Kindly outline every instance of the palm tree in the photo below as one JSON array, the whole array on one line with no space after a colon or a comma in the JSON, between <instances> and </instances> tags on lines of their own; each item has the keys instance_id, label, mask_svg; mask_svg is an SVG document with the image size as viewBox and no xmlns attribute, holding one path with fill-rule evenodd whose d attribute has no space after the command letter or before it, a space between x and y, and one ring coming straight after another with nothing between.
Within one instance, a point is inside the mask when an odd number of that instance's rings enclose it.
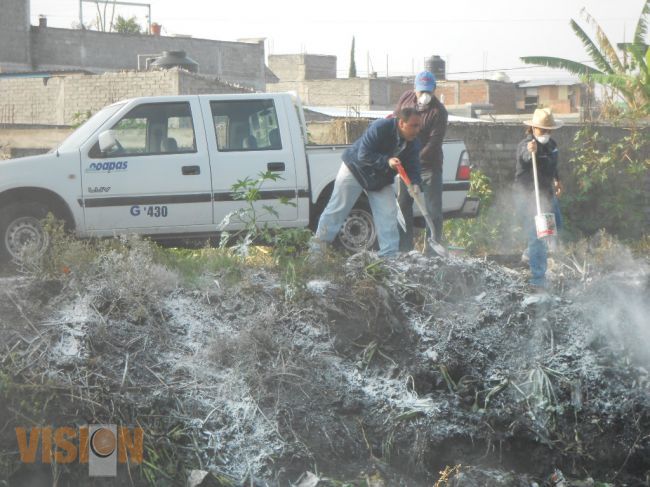
<instances>
[{"instance_id":1,"label":"palm tree","mask_svg":"<svg viewBox=\"0 0 650 487\"><path fill-rule=\"evenodd\" d=\"M650 0L644 0L644 5L636 26L634 37L632 43L618 43L615 48L594 18L583 8L581 12L587 22L595 31L597 43L591 39L577 22L571 19L570 24L572 29L584 45L594 64L595 68L582 63L561 58L540 56L529 56L520 58L524 63L541 65L553 68L562 69L581 76L587 83L595 82L611 89L620 95L630 109L644 113L650 113L650 50L646 41L646 37L648 30L648 18L650 14Z\"/></svg>"}]
</instances>

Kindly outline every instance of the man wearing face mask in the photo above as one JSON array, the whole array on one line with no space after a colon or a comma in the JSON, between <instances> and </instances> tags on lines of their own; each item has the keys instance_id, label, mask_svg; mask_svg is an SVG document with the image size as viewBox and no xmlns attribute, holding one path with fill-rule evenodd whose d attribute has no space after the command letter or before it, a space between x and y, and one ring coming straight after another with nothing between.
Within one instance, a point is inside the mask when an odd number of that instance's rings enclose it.
<instances>
[{"instance_id":1,"label":"man wearing face mask","mask_svg":"<svg viewBox=\"0 0 650 487\"><path fill-rule=\"evenodd\" d=\"M562 190L558 169L558 157L559 153L557 143L550 137L551 131L562 126L562 122L555 120L549 108L535 110L532 120L524 122L527 126L525 139L520 142L517 149L517 161L515 177L515 201L528 241L528 246L522 260L528 260L531 273L530 283L537 291L546 288L545 274L547 265L547 242L537 238L534 220L536 209L534 186L534 178L532 164L532 154L536 153L537 172L542 212L554 212L557 230L561 229L562 223L558 200Z\"/></svg>"},{"instance_id":2,"label":"man wearing face mask","mask_svg":"<svg viewBox=\"0 0 650 487\"><path fill-rule=\"evenodd\" d=\"M433 237L437 242L441 242L443 222L442 201L443 182L442 178L443 156L442 145L447 126L448 114L444 106L434 95L436 84L435 76L426 70L416 76L413 90L406 91L400 98L395 109L395 114L407 107L414 108L422 117L422 127L418 135L421 145L420 156L423 183L422 190L428 211L432 218L434 225L434 235L428 237ZM398 200L404 218L406 229L399 228L400 232L400 251L409 251L413 249L413 199L408 193L406 186L400 181Z\"/></svg>"}]
</instances>

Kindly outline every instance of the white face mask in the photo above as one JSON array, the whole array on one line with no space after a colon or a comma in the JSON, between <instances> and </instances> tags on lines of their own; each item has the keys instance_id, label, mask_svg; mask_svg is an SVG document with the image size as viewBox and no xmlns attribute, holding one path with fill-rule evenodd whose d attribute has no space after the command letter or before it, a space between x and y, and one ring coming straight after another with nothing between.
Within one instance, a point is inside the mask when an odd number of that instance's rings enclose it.
<instances>
[{"instance_id":1,"label":"white face mask","mask_svg":"<svg viewBox=\"0 0 650 487\"><path fill-rule=\"evenodd\" d=\"M429 104L432 98L431 94L426 92L424 92L419 95L417 99L418 103L420 106L424 106Z\"/></svg>"},{"instance_id":2,"label":"white face mask","mask_svg":"<svg viewBox=\"0 0 650 487\"><path fill-rule=\"evenodd\" d=\"M549 134L545 134L543 135L535 136L535 138L539 143L543 145L548 143L550 139L550 135Z\"/></svg>"}]
</instances>

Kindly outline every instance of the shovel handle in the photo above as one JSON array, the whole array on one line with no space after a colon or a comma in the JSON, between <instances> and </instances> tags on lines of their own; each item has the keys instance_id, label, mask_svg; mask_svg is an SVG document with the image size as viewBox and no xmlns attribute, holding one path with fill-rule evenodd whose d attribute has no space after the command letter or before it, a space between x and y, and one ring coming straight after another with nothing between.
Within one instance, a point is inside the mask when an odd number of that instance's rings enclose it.
<instances>
[{"instance_id":1,"label":"shovel handle","mask_svg":"<svg viewBox=\"0 0 650 487\"><path fill-rule=\"evenodd\" d=\"M405 169L401 163L398 163L396 166L397 171L399 175L406 185L410 188L412 184L410 179Z\"/></svg>"}]
</instances>

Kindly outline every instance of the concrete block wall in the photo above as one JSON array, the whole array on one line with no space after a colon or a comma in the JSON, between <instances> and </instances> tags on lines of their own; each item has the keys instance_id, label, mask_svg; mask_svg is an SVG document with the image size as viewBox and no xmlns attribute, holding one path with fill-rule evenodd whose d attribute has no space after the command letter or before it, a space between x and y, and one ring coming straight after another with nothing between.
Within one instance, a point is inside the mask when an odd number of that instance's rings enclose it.
<instances>
[{"instance_id":1,"label":"concrete block wall","mask_svg":"<svg viewBox=\"0 0 650 487\"><path fill-rule=\"evenodd\" d=\"M217 79L190 72L178 70L178 94L212 94L235 93L249 93L253 91L252 89L225 83Z\"/></svg>"},{"instance_id":2,"label":"concrete block wall","mask_svg":"<svg viewBox=\"0 0 650 487\"><path fill-rule=\"evenodd\" d=\"M142 96L151 96L202 93L238 93L250 91L245 88L237 87L203 76L176 69L164 71L146 71L110 72L99 75L86 75L80 74L47 78L34 78L24 79L12 78L0 79L0 123L25 124L70 125L79 121L77 117L89 111L93 113L107 105L124 99Z\"/></svg>"},{"instance_id":3,"label":"concrete block wall","mask_svg":"<svg viewBox=\"0 0 650 487\"><path fill-rule=\"evenodd\" d=\"M399 81L392 79L369 79L370 93L370 109L375 110L394 110L398 100L404 92L413 89L412 83Z\"/></svg>"},{"instance_id":4,"label":"concrete block wall","mask_svg":"<svg viewBox=\"0 0 650 487\"><path fill-rule=\"evenodd\" d=\"M370 95L369 80L364 78L354 78L350 79L318 80L295 82L287 82L271 83L267 85L267 91L272 92L279 92L294 91L298 93L304 105L346 107L350 106L362 109L368 109L370 102Z\"/></svg>"},{"instance_id":5,"label":"concrete block wall","mask_svg":"<svg viewBox=\"0 0 650 487\"><path fill-rule=\"evenodd\" d=\"M331 79L336 79L336 64L337 60L336 56L326 55L300 54L284 54L282 55L268 55L268 61L269 69L277 76L280 82L297 82L306 80Z\"/></svg>"},{"instance_id":6,"label":"concrete block wall","mask_svg":"<svg viewBox=\"0 0 650 487\"><path fill-rule=\"evenodd\" d=\"M57 125L63 117L62 112L58 107L60 100L62 106L64 95L62 78L50 78L45 85L44 79L34 78L26 79L9 78L0 80L0 123L9 124L38 124Z\"/></svg>"},{"instance_id":7,"label":"concrete block wall","mask_svg":"<svg viewBox=\"0 0 650 487\"><path fill-rule=\"evenodd\" d=\"M329 79L336 79L336 74L337 60L336 56L328 55L305 55L304 72L304 79L308 80Z\"/></svg>"},{"instance_id":8,"label":"concrete block wall","mask_svg":"<svg viewBox=\"0 0 650 487\"><path fill-rule=\"evenodd\" d=\"M469 152L471 164L489 177L495 191L508 192L513 184L516 165L516 149L518 144L525 136L525 126L521 123L504 124L490 123L460 123L454 122L447 125L446 139L459 139L464 141ZM558 143L560 151L560 175L568 188L576 183L576 177L569 161L573 156L571 149L575 135L583 127L579 125L568 125L553 133L553 137ZM325 122L318 120L308 123L308 129L314 142L320 144L344 144L345 139L338 130L333 130L332 125L341 125L343 118L336 121ZM627 130L621 127L607 126L599 126L598 130L603 140L617 141L627 134ZM354 135L362 132L371 120L365 119L365 127L360 124L359 119L354 119L355 132L348 135L349 140L354 141ZM650 170L645 176L650 183ZM650 138L650 127L647 131Z\"/></svg>"},{"instance_id":9,"label":"concrete block wall","mask_svg":"<svg viewBox=\"0 0 650 487\"><path fill-rule=\"evenodd\" d=\"M217 77L229 83L236 83L259 90L264 90L265 80L264 48L263 43L248 43L172 37L129 34L103 33L98 31L34 27L32 35L32 60L35 70L56 70L78 68L99 72L110 70L137 69L137 55L142 54L156 55L165 50L185 50L188 56L198 62L200 73Z\"/></svg>"},{"instance_id":10,"label":"concrete block wall","mask_svg":"<svg viewBox=\"0 0 650 487\"><path fill-rule=\"evenodd\" d=\"M2 0L0 3L1 8L0 13L0 72L21 71L25 71L31 69L30 40L29 2L24 0Z\"/></svg>"},{"instance_id":11,"label":"concrete block wall","mask_svg":"<svg viewBox=\"0 0 650 487\"><path fill-rule=\"evenodd\" d=\"M402 93L412 88L412 84L390 79L347 78L341 79L270 83L267 86L267 91L274 92L294 91L298 93L304 105L319 106L354 107L363 110L393 110Z\"/></svg>"}]
</instances>

